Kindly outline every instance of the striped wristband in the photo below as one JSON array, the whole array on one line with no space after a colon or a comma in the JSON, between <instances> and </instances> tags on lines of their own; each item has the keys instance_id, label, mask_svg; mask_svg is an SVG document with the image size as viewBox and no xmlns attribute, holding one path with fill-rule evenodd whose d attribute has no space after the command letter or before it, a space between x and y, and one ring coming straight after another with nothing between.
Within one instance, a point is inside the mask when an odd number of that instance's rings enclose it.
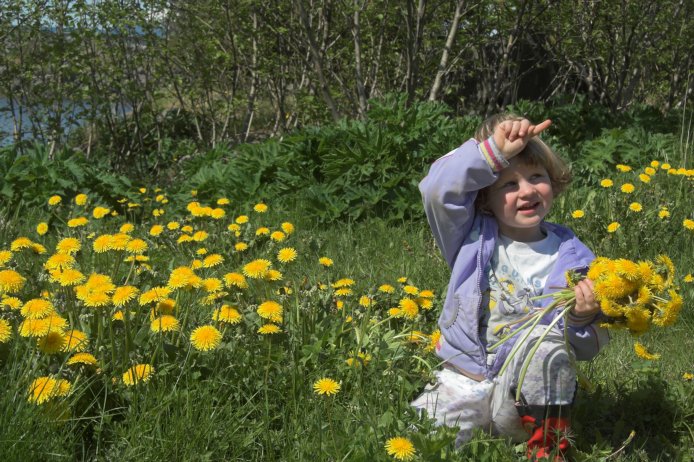
<instances>
[{"instance_id":1,"label":"striped wristband","mask_svg":"<svg viewBox=\"0 0 694 462\"><path fill-rule=\"evenodd\" d=\"M477 145L480 151L492 170L497 173L509 165L508 161L503 156L500 152L493 139L493 135Z\"/></svg>"}]
</instances>

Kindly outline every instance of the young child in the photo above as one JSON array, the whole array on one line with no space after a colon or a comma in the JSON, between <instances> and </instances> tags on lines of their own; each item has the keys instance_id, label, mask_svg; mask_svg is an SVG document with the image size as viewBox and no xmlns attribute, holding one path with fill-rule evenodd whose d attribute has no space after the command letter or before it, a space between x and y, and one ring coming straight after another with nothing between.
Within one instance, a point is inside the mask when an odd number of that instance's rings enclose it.
<instances>
[{"instance_id":1,"label":"young child","mask_svg":"<svg viewBox=\"0 0 694 462\"><path fill-rule=\"evenodd\" d=\"M440 424L460 426L457 445L470 440L474 428L482 428L517 441L528 440L528 457L533 460L557 456L559 461L570 445L566 437L570 424L569 407L573 402L577 382L574 360L590 360L608 341L607 331L599 326L599 305L594 298L592 281L585 279L575 286L576 303L567 318L570 352L565 347L563 320L559 323L542 342L532 359L521 388L522 402L514 402L521 366L530 349L555 315L548 316L533 331L502 375L498 375L518 334L493 353L487 349L520 324L529 313L552 302L551 297L535 300L531 298L566 287L565 273L570 270L584 273L595 256L568 228L544 221L554 199L570 182L570 174L564 163L537 136L552 124L547 120L538 125L510 114L501 114L488 119L479 128L474 138L436 161L419 185L427 218L438 245L451 269L451 277L444 306L438 322L442 337L436 349L445 367L436 373L437 383L428 386L412 404L417 409L424 410Z\"/></svg>"}]
</instances>

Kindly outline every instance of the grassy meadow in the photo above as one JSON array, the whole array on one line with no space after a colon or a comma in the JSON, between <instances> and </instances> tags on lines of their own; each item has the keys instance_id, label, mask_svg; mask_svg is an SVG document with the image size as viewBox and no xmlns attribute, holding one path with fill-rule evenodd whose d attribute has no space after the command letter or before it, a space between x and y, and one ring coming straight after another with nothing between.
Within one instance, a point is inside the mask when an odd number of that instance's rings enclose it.
<instances>
[{"instance_id":1,"label":"grassy meadow","mask_svg":"<svg viewBox=\"0 0 694 462\"><path fill-rule=\"evenodd\" d=\"M46 197L42 206L5 211L0 222L0 426L0 454L4 460L377 461L403 460L492 461L522 460L525 448L481 432L468 444L454 449L455 428L435 428L431 420L414 413L409 404L440 365L432 349L439 334L436 323L449 275L424 220L386 222L375 218L319 225L302 214L303 203L281 207L268 200L246 206L219 195L173 197L149 184L132 191L138 197L111 207L86 194ZM634 354L634 339L624 331L613 331L612 342L595 360L579 365L588 380L579 391L574 412L574 460L649 461L693 460L694 456L693 310L694 226L691 200L693 170L655 155L641 164L621 165L602 179L601 186L576 188L557 198L550 219L567 224L600 256L646 260L666 253L677 267L675 283L685 302L676 325L651 331L638 338L659 360L645 360Z\"/></svg>"}]
</instances>

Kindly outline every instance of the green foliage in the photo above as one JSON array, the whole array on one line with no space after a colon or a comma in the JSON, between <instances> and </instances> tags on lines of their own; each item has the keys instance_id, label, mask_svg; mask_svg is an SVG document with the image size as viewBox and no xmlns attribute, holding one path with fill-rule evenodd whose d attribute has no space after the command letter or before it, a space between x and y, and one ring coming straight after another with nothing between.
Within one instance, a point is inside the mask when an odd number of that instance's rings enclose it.
<instances>
[{"instance_id":1,"label":"green foliage","mask_svg":"<svg viewBox=\"0 0 694 462\"><path fill-rule=\"evenodd\" d=\"M390 96L382 101L373 101L366 120L343 121L331 126L306 128L279 140L273 139L260 144L241 145L227 157L220 157L217 149L199 159L195 159L183 167L183 176L189 179L185 187L208 195L223 190L238 200L253 198L274 197L288 201L301 198L308 216L324 222L347 218L354 220L378 216L392 221L419 215L421 211L417 183L425 174L430 161L463 143L471 126L479 123L475 117L452 119L444 105L433 103L416 103L410 106L405 105L405 96Z\"/></svg>"},{"instance_id":2,"label":"green foliage","mask_svg":"<svg viewBox=\"0 0 694 462\"><path fill-rule=\"evenodd\" d=\"M44 204L50 195L73 196L80 192L90 194L108 204L115 205L117 200L130 194L132 185L130 180L126 177L109 172L108 168L85 157L83 153L66 149L59 150L51 156L47 146L37 144L21 151L9 146L0 150L0 176L2 187L0 194L7 209L14 211L21 207L32 207Z\"/></svg>"}]
</instances>

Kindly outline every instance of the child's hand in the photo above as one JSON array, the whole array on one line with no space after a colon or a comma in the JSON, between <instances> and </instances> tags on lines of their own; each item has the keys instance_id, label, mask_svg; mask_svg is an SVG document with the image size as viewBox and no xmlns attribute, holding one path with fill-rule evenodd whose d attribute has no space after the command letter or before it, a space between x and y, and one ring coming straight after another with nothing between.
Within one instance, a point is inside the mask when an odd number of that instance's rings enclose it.
<instances>
[{"instance_id":1,"label":"child's hand","mask_svg":"<svg viewBox=\"0 0 694 462\"><path fill-rule=\"evenodd\" d=\"M493 138L499 150L506 159L510 159L517 154L522 151L530 139L538 135L550 126L552 122L548 119L537 125L532 125L528 119L520 120L507 120L502 122L497 125L494 131Z\"/></svg>"},{"instance_id":2,"label":"child's hand","mask_svg":"<svg viewBox=\"0 0 694 462\"><path fill-rule=\"evenodd\" d=\"M574 287L575 297L576 295L575 305L570 311L575 315L583 317L597 313L600 309L600 305L595 298L593 282L589 279L586 278L578 282Z\"/></svg>"}]
</instances>

